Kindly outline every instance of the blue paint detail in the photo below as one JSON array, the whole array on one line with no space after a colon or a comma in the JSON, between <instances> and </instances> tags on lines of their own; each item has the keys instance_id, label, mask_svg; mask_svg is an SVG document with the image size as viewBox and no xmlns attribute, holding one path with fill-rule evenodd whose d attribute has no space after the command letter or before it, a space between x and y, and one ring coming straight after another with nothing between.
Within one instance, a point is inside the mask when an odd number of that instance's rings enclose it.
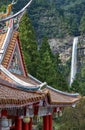
<instances>
[{"instance_id":1,"label":"blue paint detail","mask_svg":"<svg viewBox=\"0 0 85 130\"><path fill-rule=\"evenodd\" d=\"M40 87L32 87L34 88L30 87L20 86L15 86L19 89L21 89L25 91L35 91L39 90Z\"/></svg>"}]
</instances>

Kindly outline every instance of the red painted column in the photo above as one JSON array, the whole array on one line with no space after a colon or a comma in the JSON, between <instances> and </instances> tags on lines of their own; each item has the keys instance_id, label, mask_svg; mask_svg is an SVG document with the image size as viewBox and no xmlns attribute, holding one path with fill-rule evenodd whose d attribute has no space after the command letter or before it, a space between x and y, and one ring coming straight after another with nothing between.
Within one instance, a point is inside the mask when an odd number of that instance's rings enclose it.
<instances>
[{"instance_id":1,"label":"red painted column","mask_svg":"<svg viewBox=\"0 0 85 130\"><path fill-rule=\"evenodd\" d=\"M32 118L30 118L29 126L29 130L32 130Z\"/></svg>"},{"instance_id":2,"label":"red painted column","mask_svg":"<svg viewBox=\"0 0 85 130\"><path fill-rule=\"evenodd\" d=\"M5 116L6 118L7 116L7 110L2 110L1 113L1 117Z\"/></svg>"},{"instance_id":3,"label":"red painted column","mask_svg":"<svg viewBox=\"0 0 85 130\"><path fill-rule=\"evenodd\" d=\"M52 121L52 115L49 115L49 130L53 130Z\"/></svg>"},{"instance_id":4,"label":"red painted column","mask_svg":"<svg viewBox=\"0 0 85 130\"><path fill-rule=\"evenodd\" d=\"M25 123L23 122L22 130L29 130L29 123Z\"/></svg>"},{"instance_id":5,"label":"red painted column","mask_svg":"<svg viewBox=\"0 0 85 130\"><path fill-rule=\"evenodd\" d=\"M22 130L22 119L18 117L16 120L15 125L15 130Z\"/></svg>"},{"instance_id":6,"label":"red painted column","mask_svg":"<svg viewBox=\"0 0 85 130\"><path fill-rule=\"evenodd\" d=\"M47 115L48 116L43 116L43 130L49 130L49 116Z\"/></svg>"}]
</instances>

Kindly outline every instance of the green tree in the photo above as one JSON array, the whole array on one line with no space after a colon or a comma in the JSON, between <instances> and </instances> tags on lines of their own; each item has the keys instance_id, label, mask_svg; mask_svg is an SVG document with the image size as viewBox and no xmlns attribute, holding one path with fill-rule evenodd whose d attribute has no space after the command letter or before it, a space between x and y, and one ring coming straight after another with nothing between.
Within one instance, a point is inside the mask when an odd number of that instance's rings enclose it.
<instances>
[{"instance_id":1,"label":"green tree","mask_svg":"<svg viewBox=\"0 0 85 130\"><path fill-rule=\"evenodd\" d=\"M62 90L67 90L68 88L68 86L66 82L63 74L60 68L60 66L61 62L59 58L59 54L53 55L52 50L51 52L50 46L48 42L48 40L45 36L41 45L41 47L39 51L40 57L40 61L38 66L37 79L38 77L41 81L45 81L49 84L47 85L50 85L55 88Z\"/></svg>"},{"instance_id":2,"label":"green tree","mask_svg":"<svg viewBox=\"0 0 85 130\"><path fill-rule=\"evenodd\" d=\"M80 102L79 102L75 108L69 107L65 108L63 114L60 127L59 130L63 130L61 129L66 130L84 130L85 128L85 98L81 98Z\"/></svg>"},{"instance_id":3,"label":"green tree","mask_svg":"<svg viewBox=\"0 0 85 130\"><path fill-rule=\"evenodd\" d=\"M6 5L2 5L0 8L0 12L6 12Z\"/></svg>"},{"instance_id":4,"label":"green tree","mask_svg":"<svg viewBox=\"0 0 85 130\"><path fill-rule=\"evenodd\" d=\"M49 52L47 49L46 52L43 53L41 60L38 66L37 76L41 81L45 81L49 84L47 85L52 85L54 88L56 84L55 85L56 79L56 71L54 65L54 63L53 63L51 58L49 54Z\"/></svg>"},{"instance_id":5,"label":"green tree","mask_svg":"<svg viewBox=\"0 0 85 130\"><path fill-rule=\"evenodd\" d=\"M48 42L48 38L45 36L42 41L41 46L39 52L41 58L41 60L43 55L48 49L49 54L52 60L54 57L54 56L50 48L50 46Z\"/></svg>"},{"instance_id":6,"label":"green tree","mask_svg":"<svg viewBox=\"0 0 85 130\"><path fill-rule=\"evenodd\" d=\"M80 30L81 34L85 34L85 13L84 13L81 19L80 24Z\"/></svg>"},{"instance_id":7,"label":"green tree","mask_svg":"<svg viewBox=\"0 0 85 130\"><path fill-rule=\"evenodd\" d=\"M83 66L81 66L81 68L80 73L77 74L75 79L73 83L72 82L71 90L75 92L77 92L84 96L85 96L85 67Z\"/></svg>"},{"instance_id":8,"label":"green tree","mask_svg":"<svg viewBox=\"0 0 85 130\"><path fill-rule=\"evenodd\" d=\"M19 33L20 31L19 35L20 33L20 38L21 42L24 55L27 68L29 72L30 73L34 76L36 76L36 71L34 70L37 70L37 63L38 57L37 44L35 36L34 29L33 28L30 20L27 13L25 13L20 22Z\"/></svg>"}]
</instances>

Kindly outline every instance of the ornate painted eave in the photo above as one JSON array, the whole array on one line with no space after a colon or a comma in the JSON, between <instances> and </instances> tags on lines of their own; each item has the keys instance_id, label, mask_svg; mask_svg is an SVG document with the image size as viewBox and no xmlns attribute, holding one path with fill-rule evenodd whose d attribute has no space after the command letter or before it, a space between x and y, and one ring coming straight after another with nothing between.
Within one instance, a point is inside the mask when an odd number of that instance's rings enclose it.
<instances>
[{"instance_id":1,"label":"ornate painted eave","mask_svg":"<svg viewBox=\"0 0 85 130\"><path fill-rule=\"evenodd\" d=\"M17 88L15 84L12 83L12 84L7 81L4 80L0 78L0 108L16 108L26 106L30 104L30 103L32 104L40 101L41 100L45 99L45 98L47 94L46 92L44 93L43 93L39 91L34 91L36 92L32 91L24 91Z\"/></svg>"},{"instance_id":2,"label":"ornate painted eave","mask_svg":"<svg viewBox=\"0 0 85 130\"><path fill-rule=\"evenodd\" d=\"M28 82L22 80L14 75L1 65L0 64L0 69L2 73L4 73L4 78L3 76L4 80L7 76L7 80L11 83L14 83L15 84L17 88L27 91L31 91L29 90L33 91L37 91L42 87L46 85L46 83L42 83L38 85L38 84L35 85ZM3 74L0 76L2 77Z\"/></svg>"}]
</instances>

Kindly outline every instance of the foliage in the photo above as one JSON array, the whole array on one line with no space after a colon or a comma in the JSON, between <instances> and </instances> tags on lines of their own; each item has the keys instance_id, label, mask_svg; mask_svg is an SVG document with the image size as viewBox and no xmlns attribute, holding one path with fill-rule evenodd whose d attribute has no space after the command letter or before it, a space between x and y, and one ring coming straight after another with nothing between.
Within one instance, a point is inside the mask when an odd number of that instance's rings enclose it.
<instances>
[{"instance_id":1,"label":"foliage","mask_svg":"<svg viewBox=\"0 0 85 130\"><path fill-rule=\"evenodd\" d=\"M6 12L6 6L4 5L3 4L0 8L0 12Z\"/></svg>"},{"instance_id":2,"label":"foliage","mask_svg":"<svg viewBox=\"0 0 85 130\"><path fill-rule=\"evenodd\" d=\"M65 109L63 113L63 114L60 127L59 130L63 130L61 129L66 130L84 130L85 128L85 98L82 98L75 108L68 107L66 108Z\"/></svg>"},{"instance_id":3,"label":"foliage","mask_svg":"<svg viewBox=\"0 0 85 130\"><path fill-rule=\"evenodd\" d=\"M81 19L80 24L80 28L81 34L85 34L85 13L84 13Z\"/></svg>"},{"instance_id":4,"label":"foliage","mask_svg":"<svg viewBox=\"0 0 85 130\"><path fill-rule=\"evenodd\" d=\"M25 13L21 20L19 30L20 34L19 32L20 35L20 38L22 45L24 55L27 68L29 72L30 73L34 75L35 77L36 75L36 71L34 70L37 70L38 54L37 48L37 44L35 36L34 30L31 24L31 22L29 18L27 13Z\"/></svg>"},{"instance_id":5,"label":"foliage","mask_svg":"<svg viewBox=\"0 0 85 130\"><path fill-rule=\"evenodd\" d=\"M83 32L84 23L85 23L83 19L85 11L85 1L83 0L75 0L77 1L69 0L58 0L60 1L54 0L38 0L34 0L31 5L29 9L28 8L29 15L32 21L32 23L35 29L37 36L38 39L40 39L45 35L47 35L48 38L59 37L64 37L69 34L72 35L76 36L81 34L85 32ZM21 6L25 3L26 3L27 0L20 2Z\"/></svg>"},{"instance_id":6,"label":"foliage","mask_svg":"<svg viewBox=\"0 0 85 130\"><path fill-rule=\"evenodd\" d=\"M53 53L51 51L50 47L48 43L48 40L45 36L43 40L40 48L38 52L37 47L37 45L35 37L34 31L32 27L31 22L27 14L28 13L25 13L21 20L19 30L20 34L20 38L22 45L24 55L28 71L34 76L36 77L43 82L45 81L49 84L48 85L54 86L52 87L58 88L62 90L67 90L67 86L68 87L65 80L63 75L59 69L59 66L61 62L60 61L58 53L57 55L53 55Z\"/></svg>"},{"instance_id":7,"label":"foliage","mask_svg":"<svg viewBox=\"0 0 85 130\"><path fill-rule=\"evenodd\" d=\"M61 62L59 58L59 55L58 54L54 55L53 54L51 51L50 47L48 43L48 39L46 37L44 38L39 51L40 56L40 60L37 71L37 78L41 80L41 81L45 81L49 84L47 85L50 85L55 88L57 88L61 90L67 90L68 88L68 86L62 73L61 74L60 66Z\"/></svg>"},{"instance_id":8,"label":"foliage","mask_svg":"<svg viewBox=\"0 0 85 130\"><path fill-rule=\"evenodd\" d=\"M32 4L31 4L30 8L28 8L29 15L32 21L32 23L34 27L38 39L42 39L44 35L47 35L48 38L59 37L64 37L69 34L69 35L73 35L76 36L82 34L82 33L85 34L85 24L84 20L85 14L85 1L83 0L75 0L77 1L71 0L58 0L60 1L54 0L33 0ZM13 7L13 11L16 12L20 10L22 8L27 4L28 0L18 0L17 5L16 3ZM8 0L8 2L11 2L11 0Z\"/></svg>"},{"instance_id":9,"label":"foliage","mask_svg":"<svg viewBox=\"0 0 85 130\"><path fill-rule=\"evenodd\" d=\"M75 92L77 92L85 96L85 67L83 66L82 65L80 73L77 74L75 79L71 87L71 90Z\"/></svg>"}]
</instances>

